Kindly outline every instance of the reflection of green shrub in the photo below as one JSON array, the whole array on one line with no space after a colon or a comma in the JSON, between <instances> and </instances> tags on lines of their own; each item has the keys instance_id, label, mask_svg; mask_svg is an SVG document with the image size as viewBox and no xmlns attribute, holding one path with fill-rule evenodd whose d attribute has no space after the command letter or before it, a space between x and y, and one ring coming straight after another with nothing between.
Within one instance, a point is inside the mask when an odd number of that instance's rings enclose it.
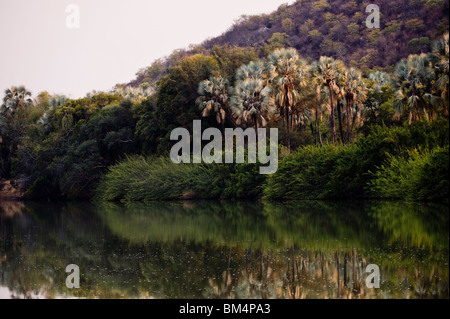
<instances>
[{"instance_id":1,"label":"reflection of green shrub","mask_svg":"<svg viewBox=\"0 0 450 319\"><path fill-rule=\"evenodd\" d=\"M390 156L386 164L381 166L374 174L374 178L369 185L373 196L378 198L399 199L416 200L427 201L431 200L448 201L449 191L448 169L449 165L449 146L443 149L439 148L430 152L428 151L422 152L418 150L414 150L409 152L408 156L399 156L401 157Z\"/></svg>"}]
</instances>

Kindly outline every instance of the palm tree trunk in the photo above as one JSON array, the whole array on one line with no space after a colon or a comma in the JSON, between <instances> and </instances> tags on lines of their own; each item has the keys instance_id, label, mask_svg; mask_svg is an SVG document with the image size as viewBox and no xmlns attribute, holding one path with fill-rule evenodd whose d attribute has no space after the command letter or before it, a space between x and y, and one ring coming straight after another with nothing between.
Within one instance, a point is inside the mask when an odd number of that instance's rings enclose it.
<instances>
[{"instance_id":1,"label":"palm tree trunk","mask_svg":"<svg viewBox=\"0 0 450 319\"><path fill-rule=\"evenodd\" d=\"M316 130L318 137L318 139L320 142L321 147L323 147L322 136L321 138L320 127L319 117L318 115L319 111L317 107L316 109Z\"/></svg>"},{"instance_id":2,"label":"palm tree trunk","mask_svg":"<svg viewBox=\"0 0 450 319\"><path fill-rule=\"evenodd\" d=\"M333 139L333 143L337 142L336 141L336 137L335 118L335 112L333 100L333 96L331 87L331 83L328 84L330 100L331 110L331 128Z\"/></svg>"},{"instance_id":3,"label":"palm tree trunk","mask_svg":"<svg viewBox=\"0 0 450 319\"><path fill-rule=\"evenodd\" d=\"M352 108L349 100L348 99L347 106L347 130L348 142L351 143L352 141L352 136L351 123L351 119L350 115Z\"/></svg>"},{"instance_id":4,"label":"palm tree trunk","mask_svg":"<svg viewBox=\"0 0 450 319\"><path fill-rule=\"evenodd\" d=\"M415 108L415 122L420 119L419 114L418 107L418 103L416 102L414 106Z\"/></svg>"},{"instance_id":5,"label":"palm tree trunk","mask_svg":"<svg viewBox=\"0 0 450 319\"><path fill-rule=\"evenodd\" d=\"M339 128L341 140L342 143L345 143L344 138L342 123L341 114L341 103L339 102L337 103L338 119Z\"/></svg>"},{"instance_id":6,"label":"palm tree trunk","mask_svg":"<svg viewBox=\"0 0 450 319\"><path fill-rule=\"evenodd\" d=\"M289 116L289 102L287 90L285 94L286 102L285 109L286 115L285 113L286 118L286 122L287 128L286 126L287 136L287 147L289 152L290 150L290 133Z\"/></svg>"},{"instance_id":7,"label":"palm tree trunk","mask_svg":"<svg viewBox=\"0 0 450 319\"><path fill-rule=\"evenodd\" d=\"M450 101L450 83L447 83L447 101ZM443 105L444 109L444 116L448 116L449 114L447 106L444 101Z\"/></svg>"},{"instance_id":8,"label":"palm tree trunk","mask_svg":"<svg viewBox=\"0 0 450 319\"><path fill-rule=\"evenodd\" d=\"M355 113L353 117L352 124L351 133L351 135L354 129L355 125L359 110L358 103L355 103Z\"/></svg>"},{"instance_id":9,"label":"palm tree trunk","mask_svg":"<svg viewBox=\"0 0 450 319\"><path fill-rule=\"evenodd\" d=\"M255 114L252 115L253 119L255 128L256 140L257 143L258 141L258 126L257 115Z\"/></svg>"},{"instance_id":10,"label":"palm tree trunk","mask_svg":"<svg viewBox=\"0 0 450 319\"><path fill-rule=\"evenodd\" d=\"M232 115L230 114L232 114L229 104L227 104L226 107L227 112L226 113L226 118L227 116L232 124L233 124L234 128L236 128L240 127L236 122Z\"/></svg>"}]
</instances>

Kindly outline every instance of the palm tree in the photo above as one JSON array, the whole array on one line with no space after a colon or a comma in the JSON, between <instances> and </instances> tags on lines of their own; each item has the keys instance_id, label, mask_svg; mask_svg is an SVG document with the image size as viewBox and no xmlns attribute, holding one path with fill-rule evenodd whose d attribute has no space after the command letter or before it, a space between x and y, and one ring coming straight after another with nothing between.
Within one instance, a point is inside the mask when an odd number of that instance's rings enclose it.
<instances>
[{"instance_id":1,"label":"palm tree","mask_svg":"<svg viewBox=\"0 0 450 319\"><path fill-rule=\"evenodd\" d=\"M306 65L300 58L296 50L294 49L277 49L269 55L267 63L267 68L269 76L269 80L274 90L274 95L277 107L284 116L286 125L287 139L287 147L290 151L290 115L292 114L292 110L299 96L299 89L302 83L305 79Z\"/></svg>"},{"instance_id":2,"label":"palm tree","mask_svg":"<svg viewBox=\"0 0 450 319\"><path fill-rule=\"evenodd\" d=\"M8 111L13 112L18 109L22 109L32 103L31 96L31 92L27 90L23 85L18 87L13 87L10 89L6 89L2 107L3 111Z\"/></svg>"},{"instance_id":3,"label":"palm tree","mask_svg":"<svg viewBox=\"0 0 450 319\"><path fill-rule=\"evenodd\" d=\"M271 107L269 95L270 89L262 79L256 79L248 78L244 80L236 83L234 95L231 99L231 110L238 116L237 123L239 125L246 122L252 122L255 129L256 137L258 137L258 125L264 128L267 124L267 117L274 112L273 108Z\"/></svg>"},{"instance_id":4,"label":"palm tree","mask_svg":"<svg viewBox=\"0 0 450 319\"><path fill-rule=\"evenodd\" d=\"M263 71L265 71L264 64L262 61L253 61L248 64L241 66L236 72L236 81L243 81L247 79L253 79L257 80L260 79L262 80L267 79L267 74Z\"/></svg>"},{"instance_id":5,"label":"palm tree","mask_svg":"<svg viewBox=\"0 0 450 319\"><path fill-rule=\"evenodd\" d=\"M320 59L312 64L311 69L313 82L316 87L327 87L329 92L330 105L331 109L331 115L330 122L333 139L333 142L336 142L335 114L335 110L333 102L333 87L335 84L337 73L338 68L338 64L333 58L321 56Z\"/></svg>"},{"instance_id":6,"label":"palm tree","mask_svg":"<svg viewBox=\"0 0 450 319\"><path fill-rule=\"evenodd\" d=\"M49 107L51 108L55 108L64 105L70 99L63 95L57 95L53 97L51 97L48 101Z\"/></svg>"},{"instance_id":7,"label":"palm tree","mask_svg":"<svg viewBox=\"0 0 450 319\"><path fill-rule=\"evenodd\" d=\"M347 133L347 140L350 144L352 141L352 135L354 126L360 109L359 108L360 102L364 102L366 95L366 87L362 77L362 73L358 70L354 68L350 68L345 70L343 74L342 80L342 84L343 92L346 102ZM351 122L351 116L353 113L353 118Z\"/></svg>"},{"instance_id":8,"label":"palm tree","mask_svg":"<svg viewBox=\"0 0 450 319\"><path fill-rule=\"evenodd\" d=\"M315 128L310 130L313 132L315 140L316 147L319 143L323 148L323 143L321 134L320 129L320 123L323 116L328 110L329 106L329 102L328 100L329 96L328 89L321 87L316 87L314 91L310 86L306 91L305 101L306 107L304 112L301 116L306 116L310 115L309 119L311 124L315 122Z\"/></svg>"},{"instance_id":9,"label":"palm tree","mask_svg":"<svg viewBox=\"0 0 450 319\"><path fill-rule=\"evenodd\" d=\"M230 110L229 105L229 81L221 77L211 77L211 79L200 82L198 89L199 98L196 101L202 111L202 117L208 117L213 110L216 114L217 123L221 124L223 132L225 130L226 112Z\"/></svg>"},{"instance_id":10,"label":"palm tree","mask_svg":"<svg viewBox=\"0 0 450 319\"><path fill-rule=\"evenodd\" d=\"M350 137L349 141L351 142L351 134L352 134L356 124L358 127L360 124L361 114L364 109L364 103L367 99L367 88L365 83L361 76L359 77L357 81L356 80L355 97L354 110L351 130L350 131ZM356 139L360 138L359 137L359 132L357 129L357 135Z\"/></svg>"},{"instance_id":11,"label":"palm tree","mask_svg":"<svg viewBox=\"0 0 450 319\"><path fill-rule=\"evenodd\" d=\"M333 87L336 98L336 104L338 120L340 137L342 143L345 143L345 141L343 129L343 125L342 123L343 121L342 117L344 112L342 110L343 104L346 99L346 92L345 87L347 83L347 81L346 74L347 70L344 65L341 72L339 72L337 78Z\"/></svg>"},{"instance_id":12,"label":"palm tree","mask_svg":"<svg viewBox=\"0 0 450 319\"><path fill-rule=\"evenodd\" d=\"M433 52L428 56L436 72L437 78L434 87L439 93L443 103L444 111L444 115L448 116L448 105L450 96L449 83L449 33L446 33L441 40L436 41L433 45Z\"/></svg>"},{"instance_id":13,"label":"palm tree","mask_svg":"<svg viewBox=\"0 0 450 319\"><path fill-rule=\"evenodd\" d=\"M319 100L314 110L315 121L316 129L316 145L318 140L322 148L323 146L323 142L321 133L320 128L320 120L323 114L327 111L329 105L322 102L321 104Z\"/></svg>"},{"instance_id":14,"label":"palm tree","mask_svg":"<svg viewBox=\"0 0 450 319\"><path fill-rule=\"evenodd\" d=\"M427 100L423 95L427 93L426 86L431 81L434 75L433 71L429 65L426 54L422 54L420 55L411 55L406 59L401 60L396 66L393 82L393 84L395 91L395 99L393 105L396 110L396 116L400 117L405 112L409 112L409 122L418 120L420 117L420 113L423 112L427 121L429 117L427 110Z\"/></svg>"},{"instance_id":15,"label":"palm tree","mask_svg":"<svg viewBox=\"0 0 450 319\"><path fill-rule=\"evenodd\" d=\"M391 84L391 78L388 73L386 73L381 71L377 71L369 74L368 80L375 83L374 85L374 89L378 91L381 91L383 87L387 86Z\"/></svg>"},{"instance_id":16,"label":"palm tree","mask_svg":"<svg viewBox=\"0 0 450 319\"><path fill-rule=\"evenodd\" d=\"M127 99L134 101L142 102L144 100L155 93L155 90L149 85L140 85L139 87L135 88L131 86L119 86L114 89L113 93L117 94Z\"/></svg>"}]
</instances>

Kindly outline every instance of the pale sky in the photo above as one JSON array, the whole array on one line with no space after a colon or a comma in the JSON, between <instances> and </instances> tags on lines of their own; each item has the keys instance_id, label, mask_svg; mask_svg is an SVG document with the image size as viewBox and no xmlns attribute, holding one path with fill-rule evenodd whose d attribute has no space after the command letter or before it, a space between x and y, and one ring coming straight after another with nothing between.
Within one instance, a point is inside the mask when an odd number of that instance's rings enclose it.
<instances>
[{"instance_id":1,"label":"pale sky","mask_svg":"<svg viewBox=\"0 0 450 319\"><path fill-rule=\"evenodd\" d=\"M187 47L191 44L199 44L208 38L217 36L225 32L241 14L251 15L275 11L281 4L294 2L285 0L167 0L163 1L149 0L0 0L0 95L2 99L4 89L14 86L24 85L32 92L34 97L40 92L45 90L52 94L64 94L72 98L78 98L93 90L110 90L116 83L125 83L133 79L139 69L148 66L156 59L169 55L173 50ZM79 7L80 29L69 29L66 25L66 21L72 12L66 13L66 7L70 4L75 4Z\"/></svg>"}]
</instances>

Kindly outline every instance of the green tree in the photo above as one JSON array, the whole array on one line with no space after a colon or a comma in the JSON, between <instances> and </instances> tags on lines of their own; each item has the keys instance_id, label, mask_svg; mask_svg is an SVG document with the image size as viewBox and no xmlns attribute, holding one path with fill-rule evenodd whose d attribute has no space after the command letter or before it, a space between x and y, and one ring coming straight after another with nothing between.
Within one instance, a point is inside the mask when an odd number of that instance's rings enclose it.
<instances>
[{"instance_id":1,"label":"green tree","mask_svg":"<svg viewBox=\"0 0 450 319\"><path fill-rule=\"evenodd\" d=\"M282 27L284 31L288 32L292 30L294 26L294 25L293 21L289 18L287 18L282 21Z\"/></svg>"},{"instance_id":2,"label":"green tree","mask_svg":"<svg viewBox=\"0 0 450 319\"><path fill-rule=\"evenodd\" d=\"M32 105L31 94L23 85L18 87L14 87L5 90L5 95L3 99L3 103L0 108L0 132L1 154L2 156L0 161L2 175L9 177L11 166L11 161L17 149L19 142L27 127L27 109Z\"/></svg>"},{"instance_id":3,"label":"green tree","mask_svg":"<svg viewBox=\"0 0 450 319\"><path fill-rule=\"evenodd\" d=\"M272 52L277 49L285 48L286 46L290 46L290 43L288 39L289 37L290 36L285 33L279 33L277 32L273 34L271 38L267 40L267 44L265 46L264 51L265 55L269 55Z\"/></svg>"},{"instance_id":4,"label":"green tree","mask_svg":"<svg viewBox=\"0 0 450 319\"><path fill-rule=\"evenodd\" d=\"M196 103L198 96L198 89L199 83L212 76L216 77L220 76L220 71L218 63L213 57L198 54L193 56L183 58L173 67L169 69L167 75L162 78L159 82L156 98L156 110L148 115L151 121L147 124L155 131L154 140L148 142L157 144L157 153L162 153L169 150L172 144L170 140L170 133L174 128L181 127L192 129L192 124L194 119L198 119L198 106ZM214 127L216 121L211 121L207 124Z\"/></svg>"},{"instance_id":5,"label":"green tree","mask_svg":"<svg viewBox=\"0 0 450 319\"><path fill-rule=\"evenodd\" d=\"M227 79L231 85L233 85L235 76L236 70L240 68L243 64L247 64L253 61L258 59L258 54L255 48L232 47L232 46L225 45L223 46L214 46L211 50L210 55L217 61L220 71L220 75Z\"/></svg>"}]
</instances>

